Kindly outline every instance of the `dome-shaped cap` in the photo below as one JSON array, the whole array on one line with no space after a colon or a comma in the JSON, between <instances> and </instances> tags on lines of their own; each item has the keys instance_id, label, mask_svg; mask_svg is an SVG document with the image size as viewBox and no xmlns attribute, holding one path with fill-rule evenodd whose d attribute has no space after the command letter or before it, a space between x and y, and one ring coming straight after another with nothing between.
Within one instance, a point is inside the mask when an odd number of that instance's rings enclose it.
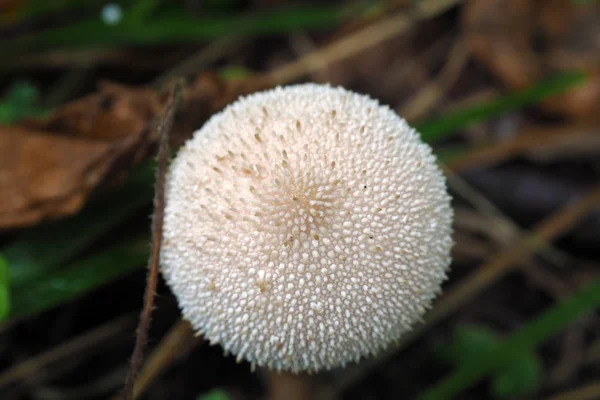
<instances>
[{"instance_id":1,"label":"dome-shaped cap","mask_svg":"<svg viewBox=\"0 0 600 400\"><path fill-rule=\"evenodd\" d=\"M371 98L340 88L311 84L273 89L242 98L211 118L181 150L171 166L167 186L167 201L161 262L163 274L179 302L184 317L211 342L221 343L225 350L255 365L296 372L342 366L363 356L376 353L410 329L420 319L440 289L450 262L452 209L443 176L430 149L403 119Z\"/></svg>"}]
</instances>

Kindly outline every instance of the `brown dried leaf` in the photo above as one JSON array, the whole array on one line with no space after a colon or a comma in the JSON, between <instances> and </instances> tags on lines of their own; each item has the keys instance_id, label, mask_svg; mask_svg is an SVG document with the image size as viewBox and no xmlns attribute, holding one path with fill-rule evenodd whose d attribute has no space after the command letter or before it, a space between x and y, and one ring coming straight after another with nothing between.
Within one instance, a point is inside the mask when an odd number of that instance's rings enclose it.
<instances>
[{"instance_id":1,"label":"brown dried leaf","mask_svg":"<svg viewBox=\"0 0 600 400\"><path fill-rule=\"evenodd\" d=\"M141 132L161 109L161 100L155 91L146 87L139 88L129 87L103 81L99 86L98 92L87 95L63 106L45 120L29 122L25 125L42 129L56 134L77 136L109 141L114 141Z\"/></svg>"},{"instance_id":2,"label":"brown dried leaf","mask_svg":"<svg viewBox=\"0 0 600 400\"><path fill-rule=\"evenodd\" d=\"M4 195L0 196L0 228L4 229L32 225L42 220L73 214L81 208L91 191L106 178L118 158L137 149L147 135L137 134L114 143L49 134L45 131L17 126L0 127L0 192Z\"/></svg>"},{"instance_id":3,"label":"brown dried leaf","mask_svg":"<svg viewBox=\"0 0 600 400\"><path fill-rule=\"evenodd\" d=\"M530 85L550 75L563 71L582 70L590 76L586 83L547 100L541 105L545 110L575 118L594 117L600 110L600 4L596 3L577 5L572 0L550 0L541 2L533 0L495 0L483 1L469 0L465 6L463 12L463 23L466 41L475 57L497 75L512 89L518 90Z\"/></svg>"},{"instance_id":4,"label":"brown dried leaf","mask_svg":"<svg viewBox=\"0 0 600 400\"><path fill-rule=\"evenodd\" d=\"M157 138L151 123L161 110L165 99L155 91L146 87L137 88L102 82L98 91L64 105L48 118L41 121L28 121L16 126L0 126L0 191L3 195L0 199L0 229L30 226L44 220L68 216L78 211L96 188L114 180L148 155ZM183 103L178 114L174 129L176 141L181 143L203 124L208 117L240 95L260 88L244 82L234 84L223 81L213 73L202 74L185 90Z\"/></svg>"}]
</instances>

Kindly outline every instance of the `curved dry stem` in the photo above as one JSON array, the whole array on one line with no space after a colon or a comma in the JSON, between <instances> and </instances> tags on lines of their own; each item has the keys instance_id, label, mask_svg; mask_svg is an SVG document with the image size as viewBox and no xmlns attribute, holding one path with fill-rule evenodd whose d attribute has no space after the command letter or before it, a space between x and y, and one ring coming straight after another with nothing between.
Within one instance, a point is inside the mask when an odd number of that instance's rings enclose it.
<instances>
[{"instance_id":1,"label":"curved dry stem","mask_svg":"<svg viewBox=\"0 0 600 400\"><path fill-rule=\"evenodd\" d=\"M161 120L158 127L160 138L158 154L158 163L154 204L155 209L152 224L152 230L153 234L151 255L144 297L144 303L136 333L136 341L122 396L123 400L132 400L135 381L142 363L150 325L152 308L158 280L159 259L163 233L163 223L165 204L165 184L169 152L169 134L172 128L176 109L181 97L182 87L181 82L177 82L172 90L171 97L164 116Z\"/></svg>"},{"instance_id":2,"label":"curved dry stem","mask_svg":"<svg viewBox=\"0 0 600 400\"><path fill-rule=\"evenodd\" d=\"M312 385L310 377L305 374L294 374L286 372L269 371L269 387L268 400L304 400L311 399L312 389Z\"/></svg>"}]
</instances>

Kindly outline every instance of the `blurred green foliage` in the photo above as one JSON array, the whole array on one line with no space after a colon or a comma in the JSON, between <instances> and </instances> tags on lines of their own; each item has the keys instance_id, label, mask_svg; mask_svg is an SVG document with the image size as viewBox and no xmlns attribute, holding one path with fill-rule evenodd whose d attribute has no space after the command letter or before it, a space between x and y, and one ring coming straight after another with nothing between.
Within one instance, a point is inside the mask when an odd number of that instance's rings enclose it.
<instances>
[{"instance_id":1,"label":"blurred green foliage","mask_svg":"<svg viewBox=\"0 0 600 400\"><path fill-rule=\"evenodd\" d=\"M543 376L543 366L538 356L533 351L529 351L516 357L505 369L500 371L493 377L492 384L492 392L495 398L500 399L522 398L531 393L540 386Z\"/></svg>"},{"instance_id":2,"label":"blurred green foliage","mask_svg":"<svg viewBox=\"0 0 600 400\"><path fill-rule=\"evenodd\" d=\"M41 16L80 8L84 6L89 7L100 7L106 0L56 0L52 1L42 0L29 0L20 2L15 12L15 19L18 21L29 19Z\"/></svg>"},{"instance_id":3,"label":"blurred green foliage","mask_svg":"<svg viewBox=\"0 0 600 400\"><path fill-rule=\"evenodd\" d=\"M245 79L249 77L253 74L253 71L243 66L229 66L219 70L219 76L224 79L229 80L240 80Z\"/></svg>"},{"instance_id":4,"label":"blurred green foliage","mask_svg":"<svg viewBox=\"0 0 600 400\"><path fill-rule=\"evenodd\" d=\"M490 350L480 352L477 356L473 356L457 366L452 373L419 397L418 400L440 400L453 399L468 388L490 375L497 373L502 377L495 385L494 390L498 393L506 393L516 386L520 386L529 379L525 375L519 382L512 381L502 374L506 372L510 364L520 361L524 355L533 351L535 347L563 329L570 323L582 317L600 306L600 278L597 278L582 289L563 300L526 324ZM531 371L525 371L526 374L534 374L535 365ZM527 369L527 365L519 367Z\"/></svg>"},{"instance_id":5,"label":"blurred green foliage","mask_svg":"<svg viewBox=\"0 0 600 400\"><path fill-rule=\"evenodd\" d=\"M44 115L45 110L39 106L40 94L36 87L26 81L16 81L10 86L0 102L0 124L8 125L27 117L40 117Z\"/></svg>"},{"instance_id":6,"label":"blurred green foliage","mask_svg":"<svg viewBox=\"0 0 600 400\"><path fill-rule=\"evenodd\" d=\"M224 391L219 389L217 390L213 390L209 392L198 397L197 400L229 400L232 398Z\"/></svg>"},{"instance_id":7,"label":"blurred green foliage","mask_svg":"<svg viewBox=\"0 0 600 400\"><path fill-rule=\"evenodd\" d=\"M10 274L8 261L0 253L0 321L6 318L10 311L9 279L9 274Z\"/></svg>"},{"instance_id":8,"label":"blurred green foliage","mask_svg":"<svg viewBox=\"0 0 600 400\"><path fill-rule=\"evenodd\" d=\"M20 36L8 41L0 41L0 54L6 55L25 51L34 51L63 48L117 47L127 45L151 45L206 41L235 33L247 35L276 34L290 33L300 30L328 28L340 23L348 16L345 8L326 5L313 6L299 5L270 10L254 14L221 14L210 16L195 16L180 8L174 8L156 13L157 4L153 1L146 1L136 3L133 7L123 10L123 17L118 23L108 24L99 15L67 25L55 27L33 34Z\"/></svg>"},{"instance_id":9,"label":"blurred green foliage","mask_svg":"<svg viewBox=\"0 0 600 400\"><path fill-rule=\"evenodd\" d=\"M77 256L81 254L101 237L129 218L142 207L151 205L153 190L152 182L153 172L153 163L147 163L134 169L122 187L93 201L76 216L33 228L25 232L14 242L1 249L10 267L10 278L13 307L10 317L21 317L45 310L62 302L69 301L75 296L83 293L81 282L85 282L85 289L90 290L115 278L145 264L147 254L140 255L139 240L132 243L129 249L127 245L118 248L101 251L79 264L75 263L67 267L69 280L62 276L59 271ZM103 260L111 265L107 270L97 269L97 259ZM146 237L146 243L149 243L148 225L139 227L140 234ZM73 279L74 283L72 288L69 279ZM115 259L104 255L105 251ZM31 297L31 293L37 293L36 297ZM54 284L60 280L61 284Z\"/></svg>"},{"instance_id":10,"label":"blurred green foliage","mask_svg":"<svg viewBox=\"0 0 600 400\"><path fill-rule=\"evenodd\" d=\"M491 391L495 399L508 399L526 395L534 390L539 386L542 376L542 365L536 354L532 351L526 351L518 355L495 373L492 377ZM449 343L442 344L436 352L437 356L446 363L456 366L471 362L482 354L489 354L500 346L501 340L494 331L484 326L476 325L459 325L455 329Z\"/></svg>"},{"instance_id":11,"label":"blurred green foliage","mask_svg":"<svg viewBox=\"0 0 600 400\"><path fill-rule=\"evenodd\" d=\"M83 259L72 263L65 268L50 271L41 279L36 280L25 287L12 291L11 307L11 317L18 319L43 311L72 299L137 269L147 261L149 256L149 236L147 235L108 248Z\"/></svg>"},{"instance_id":12,"label":"blurred green foliage","mask_svg":"<svg viewBox=\"0 0 600 400\"><path fill-rule=\"evenodd\" d=\"M151 204L153 191L152 181L153 175L153 164L148 163L134 169L122 187L93 201L77 215L63 220L41 225L26 231L14 242L2 249L3 252L11 267L11 285L18 287L23 287L34 281L44 279L49 272L69 261L82 252L102 236L130 217L143 206ZM141 231L147 231L149 225L141 227Z\"/></svg>"}]
</instances>

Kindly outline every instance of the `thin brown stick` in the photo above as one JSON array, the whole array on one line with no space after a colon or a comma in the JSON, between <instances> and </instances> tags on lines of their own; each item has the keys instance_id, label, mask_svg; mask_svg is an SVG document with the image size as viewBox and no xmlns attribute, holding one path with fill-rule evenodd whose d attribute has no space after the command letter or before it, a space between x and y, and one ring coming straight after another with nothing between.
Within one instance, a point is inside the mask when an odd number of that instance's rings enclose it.
<instances>
[{"instance_id":1,"label":"thin brown stick","mask_svg":"<svg viewBox=\"0 0 600 400\"><path fill-rule=\"evenodd\" d=\"M235 51L247 42L247 38L237 33L233 33L225 36L209 44L187 59L173 67L163 73L153 82L153 86L158 87L162 87L164 83L176 77L181 78L186 78L195 74L205 69L212 63Z\"/></svg>"},{"instance_id":2,"label":"thin brown stick","mask_svg":"<svg viewBox=\"0 0 600 400\"><path fill-rule=\"evenodd\" d=\"M586 354L586 358L585 362L588 363L598 363L600 360L600 338L597 338L588 348L585 352Z\"/></svg>"},{"instance_id":3,"label":"thin brown stick","mask_svg":"<svg viewBox=\"0 0 600 400\"><path fill-rule=\"evenodd\" d=\"M137 399L143 395L153 381L163 373L179 359L203 342L202 336L196 336L188 321L183 320L179 320L164 337L159 344L148 357L134 384L133 399Z\"/></svg>"},{"instance_id":4,"label":"thin brown stick","mask_svg":"<svg viewBox=\"0 0 600 400\"><path fill-rule=\"evenodd\" d=\"M134 315L130 314L115 319L105 324L95 328L53 348L25 360L17 364L2 372L0 376L0 388L3 388L18 381L24 380L55 364L59 361L67 359L70 357L84 357L83 353L87 351L91 352L95 351L107 342L125 331L130 329L134 324Z\"/></svg>"},{"instance_id":5,"label":"thin brown stick","mask_svg":"<svg viewBox=\"0 0 600 400\"><path fill-rule=\"evenodd\" d=\"M547 398L546 400L596 400L600 398L600 383L593 383L575 388L570 390Z\"/></svg>"},{"instance_id":6,"label":"thin brown stick","mask_svg":"<svg viewBox=\"0 0 600 400\"><path fill-rule=\"evenodd\" d=\"M285 372L269 371L269 389L268 400L304 400L311 399L311 384L309 376L302 374L294 374Z\"/></svg>"},{"instance_id":7,"label":"thin brown stick","mask_svg":"<svg viewBox=\"0 0 600 400\"><path fill-rule=\"evenodd\" d=\"M497 235L502 235L505 239L502 245L505 247L511 245L514 239L527 233L522 229L513 221L504 214L490 201L480 192L458 175L448 172L448 186L466 200L483 216L489 218L489 224L495 230ZM551 243L546 243L544 247L539 250L540 256L555 265L561 267L572 261L568 255L551 245Z\"/></svg>"},{"instance_id":8,"label":"thin brown stick","mask_svg":"<svg viewBox=\"0 0 600 400\"><path fill-rule=\"evenodd\" d=\"M469 59L469 53L462 37L458 37L454 42L448 56L448 60L437 77L423 87L412 97L399 108L398 114L402 116L409 121L417 120L427 114L446 94L460 76Z\"/></svg>"},{"instance_id":9,"label":"thin brown stick","mask_svg":"<svg viewBox=\"0 0 600 400\"><path fill-rule=\"evenodd\" d=\"M575 203L566 206L537 225L533 231L518 238L513 245L490 257L490 261L479 267L475 273L459 284L453 287L443 296L444 302L444 307L436 307L428 314L426 319L430 324L438 321L462 305L469 299L480 293L482 289L487 287L523 262L556 238L573 227L585 216L600 205L600 188L596 188Z\"/></svg>"},{"instance_id":10,"label":"thin brown stick","mask_svg":"<svg viewBox=\"0 0 600 400\"><path fill-rule=\"evenodd\" d=\"M500 251L495 255L491 256L489 261L480 267L470 276L458 284L450 288L443 296L437 306L426 315L426 323L412 332L421 333L424 328L438 322L456 310L485 289L532 256L560 235L573 227L585 216L600 205L600 188L596 188L580 200L563 208L543 221L531 232L521 236L514 241L514 245ZM409 340L415 338L411 334Z\"/></svg>"},{"instance_id":11,"label":"thin brown stick","mask_svg":"<svg viewBox=\"0 0 600 400\"><path fill-rule=\"evenodd\" d=\"M424 0L416 3L412 14L405 14L393 15L359 30L283 66L257 78L262 84L273 85L288 83L297 79L309 73L315 72L330 65L348 58L407 31L417 22L421 20L432 18L446 11L459 4L463 0Z\"/></svg>"},{"instance_id":12,"label":"thin brown stick","mask_svg":"<svg viewBox=\"0 0 600 400\"><path fill-rule=\"evenodd\" d=\"M165 184L169 152L169 135L173 125L175 113L181 97L182 87L181 82L177 82L172 89L171 96L163 118L159 121L158 130L159 134L158 165L155 187L154 212L152 223L152 249L144 297L144 303L136 333L136 341L122 395L123 400L132 400L134 384L143 360L151 319L151 315L158 279L159 260L163 234L163 223L165 204Z\"/></svg>"},{"instance_id":13,"label":"thin brown stick","mask_svg":"<svg viewBox=\"0 0 600 400\"><path fill-rule=\"evenodd\" d=\"M596 151L600 146L600 139L597 134L597 128L592 125L568 125L555 127L527 127L519 131L513 138L484 146L470 151L463 156L452 161L447 166L455 172L475 168L488 167L511 158L525 154L560 153L561 158L575 151L582 152Z\"/></svg>"}]
</instances>

